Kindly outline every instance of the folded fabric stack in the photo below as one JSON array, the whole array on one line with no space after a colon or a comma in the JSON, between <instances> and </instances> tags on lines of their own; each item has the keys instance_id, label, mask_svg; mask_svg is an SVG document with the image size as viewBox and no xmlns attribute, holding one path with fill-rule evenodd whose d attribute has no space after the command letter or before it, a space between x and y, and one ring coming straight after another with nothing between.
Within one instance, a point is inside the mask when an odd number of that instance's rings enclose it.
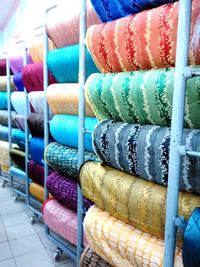
<instances>
[{"instance_id":1,"label":"folded fabric stack","mask_svg":"<svg viewBox=\"0 0 200 267\"><path fill-rule=\"evenodd\" d=\"M168 170L172 100L174 80L174 71L178 14L178 3L174 1L143 1L139 4L134 0L126 1L110 0L106 1L92 0L93 5L99 16L105 23L91 26L87 32L87 46L90 53L97 66L102 73L92 74L86 82L86 97L100 123L96 126L93 135L93 148L102 162L87 162L82 166L79 178L84 197L95 203L87 212L84 222L86 235L91 252L98 256L97 261L101 261L101 256L104 265L120 267L125 266L163 266L164 250L164 238L167 184L168 180ZM200 185L198 177L200 169L200 160L195 157L185 157L181 158L181 171L179 205L179 214L188 220L194 209L200 205ZM200 126L198 116L200 108L199 95L198 91L200 79L196 77L187 81L187 87L184 126L183 141L189 150L200 150ZM200 1L192 0L192 16L189 59L189 64L200 65L200 39L196 40L196 33L200 8ZM177 236L177 245L175 259L175 266L183 266L182 259L182 236L180 232ZM80 266L91 266L84 252ZM199 69L198 65L193 68Z\"/></svg>"},{"instance_id":2,"label":"folded fabric stack","mask_svg":"<svg viewBox=\"0 0 200 267\"><path fill-rule=\"evenodd\" d=\"M45 160L54 171L48 176L46 184L49 193L54 197L43 204L43 218L50 230L71 243L72 245L76 245L77 235L77 200L78 196L77 191L77 179L79 174L78 157L78 124L79 120L78 116L79 94L78 74L79 72L79 12L80 0L75 0L73 5L70 7L66 1L60 1L57 7L48 13L46 25L46 30L49 37L55 44L58 49L52 50L48 53L47 62L48 68L59 84L53 84L48 87L46 95L49 106L53 116L50 122L50 132L55 141L49 144L45 150ZM93 150L91 133L85 135L85 159L93 161L98 159ZM87 120L86 118L86 128L92 133L97 123L96 119L93 112L87 102L86 107ZM87 17L88 26L100 22L89 1L87 1L88 10ZM88 51L87 52L86 58L87 64L87 76L98 71ZM84 206L86 210L92 205L92 202L85 199ZM84 239L84 245L87 245L85 238Z\"/></svg>"}]
</instances>

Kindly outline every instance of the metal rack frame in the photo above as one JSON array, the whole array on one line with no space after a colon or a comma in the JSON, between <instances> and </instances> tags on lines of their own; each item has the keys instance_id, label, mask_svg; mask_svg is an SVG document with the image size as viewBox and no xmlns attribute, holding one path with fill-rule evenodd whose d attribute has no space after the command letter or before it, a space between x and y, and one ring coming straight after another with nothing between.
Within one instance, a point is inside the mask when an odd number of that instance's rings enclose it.
<instances>
[{"instance_id":1,"label":"metal rack frame","mask_svg":"<svg viewBox=\"0 0 200 267\"><path fill-rule=\"evenodd\" d=\"M176 60L175 69L175 76L173 100L172 120L171 127L171 139L170 143L169 166L168 178L167 199L166 216L165 239L164 267L174 267L174 261L176 245L176 233L177 227L184 228L185 222L183 218L178 216L179 183L180 175L180 164L181 156L191 156L200 157L200 152L192 151L187 151L182 139L183 135L183 124L185 107L186 85L187 79L196 76L200 76L200 72L195 72L188 67L188 58L189 52L190 32L191 16L192 4L192 0L179 0L179 7L178 29L177 38Z\"/></svg>"},{"instance_id":2,"label":"metal rack frame","mask_svg":"<svg viewBox=\"0 0 200 267\"><path fill-rule=\"evenodd\" d=\"M48 84L48 72L47 57L49 49L48 44L48 37L45 30L45 26L44 29L44 79L44 137L45 135L44 143L45 147L47 147L49 143L49 107L46 99L46 95ZM47 225L45 225L45 231L47 238L51 241L57 246L57 250L56 250L54 255L54 259L58 259L60 255L64 252L68 255L73 259L76 260L77 255L76 250L76 246L74 246L70 243L63 244L63 242L54 236L51 232L51 231ZM44 167L44 171L45 175L44 179L45 193L45 200L47 200L49 194L48 190L46 186L46 182L49 171L49 168L47 163L45 161ZM55 5L46 10L46 17L49 11L57 7L57 5Z\"/></svg>"}]
</instances>

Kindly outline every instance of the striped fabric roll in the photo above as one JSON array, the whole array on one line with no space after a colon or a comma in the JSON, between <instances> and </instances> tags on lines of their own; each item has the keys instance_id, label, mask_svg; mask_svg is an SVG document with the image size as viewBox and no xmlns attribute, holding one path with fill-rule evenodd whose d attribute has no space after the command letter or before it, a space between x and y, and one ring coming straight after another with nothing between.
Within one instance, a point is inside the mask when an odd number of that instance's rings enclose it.
<instances>
[{"instance_id":1,"label":"striped fabric roll","mask_svg":"<svg viewBox=\"0 0 200 267\"><path fill-rule=\"evenodd\" d=\"M132 71L142 69L161 68L174 66L175 62L178 13L178 1L176 3L165 5L133 15L110 22L98 25L94 25L89 28L87 32L87 45L94 61L101 72L111 72ZM189 64L200 64L200 53L199 24L200 2L199 0L192 0L192 15L189 56Z\"/></svg>"},{"instance_id":2,"label":"striped fabric roll","mask_svg":"<svg viewBox=\"0 0 200 267\"><path fill-rule=\"evenodd\" d=\"M47 92L46 95L48 103L54 115L55 114L63 114L78 115L79 97L79 84L77 83L68 83L64 84L55 84L51 85L47 88ZM88 102L89 101L86 101L85 106L85 115L94 117L95 116Z\"/></svg>"},{"instance_id":3,"label":"striped fabric roll","mask_svg":"<svg viewBox=\"0 0 200 267\"><path fill-rule=\"evenodd\" d=\"M44 90L44 86L43 71L43 63L36 63L32 64L29 64L23 67L22 73L22 77L23 83L25 87L28 92L35 91L40 91ZM51 84L56 83L56 81L53 77L49 71L48 74L48 83Z\"/></svg>"},{"instance_id":4,"label":"striped fabric roll","mask_svg":"<svg viewBox=\"0 0 200 267\"><path fill-rule=\"evenodd\" d=\"M84 226L87 238L90 248L112 266L119 267L131 267L135 266L146 267L146 266L153 267L163 267L164 249L164 241L141 231L111 216L108 212L100 210L96 206L92 206L86 214L84 222ZM174 267L183 267L181 252L178 248L176 251L175 262Z\"/></svg>"},{"instance_id":5,"label":"striped fabric roll","mask_svg":"<svg viewBox=\"0 0 200 267\"><path fill-rule=\"evenodd\" d=\"M99 120L108 119L112 119L116 121L122 121L130 123L153 124L163 126L171 126L172 101L174 84L174 68L171 69L162 69L146 71L127 72L121 73L97 74L92 74L88 79L86 85L86 96L94 112L99 119ZM185 111L185 128L200 128L200 121L198 116L200 109L199 92L200 82L200 78L196 77L188 80L187 85ZM194 67L195 71L199 69L199 67Z\"/></svg>"},{"instance_id":6,"label":"striped fabric roll","mask_svg":"<svg viewBox=\"0 0 200 267\"><path fill-rule=\"evenodd\" d=\"M70 242L71 244L76 245L77 237L77 216L76 212L64 206L54 199L50 199L44 203L43 206L43 220L46 225L54 232ZM87 244L87 240L86 242L85 234L83 238L83 242L86 247Z\"/></svg>"},{"instance_id":7,"label":"striped fabric roll","mask_svg":"<svg viewBox=\"0 0 200 267\"><path fill-rule=\"evenodd\" d=\"M138 13L146 9L149 9L154 8L158 6L163 5L167 3L171 3L177 1L175 0L139 0L141 1L135 0L107 0L109 1L101 0L91 0L95 10L100 18L103 22L106 22L118 19L119 18Z\"/></svg>"},{"instance_id":8,"label":"striped fabric roll","mask_svg":"<svg viewBox=\"0 0 200 267\"><path fill-rule=\"evenodd\" d=\"M7 76L0 76L0 92L6 92L7 90ZM13 81L13 77L15 76L10 76L10 90L13 91L15 90L15 86Z\"/></svg>"},{"instance_id":9,"label":"striped fabric roll","mask_svg":"<svg viewBox=\"0 0 200 267\"><path fill-rule=\"evenodd\" d=\"M29 189L31 194L38 200L42 203L44 202L44 201L45 196L44 187L36 183L32 182L31 184L30 182Z\"/></svg>"},{"instance_id":10,"label":"striped fabric roll","mask_svg":"<svg viewBox=\"0 0 200 267\"><path fill-rule=\"evenodd\" d=\"M53 119L50 122L50 130L51 134L56 141L61 144L76 148L78 148L78 144L79 126L78 128L79 122L79 118L78 116L70 115L54 115ZM85 128L91 133L85 133L84 140L84 142L85 150L94 152L93 151L92 142L92 133L94 129L97 124L97 119L94 117L86 117L85 120Z\"/></svg>"},{"instance_id":11,"label":"striped fabric roll","mask_svg":"<svg viewBox=\"0 0 200 267\"><path fill-rule=\"evenodd\" d=\"M157 237L164 239L164 235L166 211L166 203L167 191L166 187L141 179L137 177L96 162L88 162L83 165L80 174L80 182L82 190L84 196L89 199L97 205L97 207L108 212L113 216L133 226L142 231ZM179 197L179 215L184 217L187 221L195 207L200 206L200 196L190 193L180 192ZM178 236L179 241L182 239Z\"/></svg>"},{"instance_id":12,"label":"striped fabric roll","mask_svg":"<svg viewBox=\"0 0 200 267\"><path fill-rule=\"evenodd\" d=\"M28 52L30 55L34 63L44 62L43 61L44 56L43 51L43 46L44 48L43 41L41 40L36 40L32 42L33 43L28 44ZM51 50L55 49L55 45L53 43L49 38L48 40L48 44L49 50Z\"/></svg>"},{"instance_id":13,"label":"striped fabric roll","mask_svg":"<svg viewBox=\"0 0 200 267\"><path fill-rule=\"evenodd\" d=\"M72 178L77 179L78 177L78 151L77 149L54 142L53 142L47 146L45 150L45 159L48 164L55 170L61 174L65 176L68 176ZM88 152L86 151L84 155L85 155L85 160L97 160L97 156L92 152Z\"/></svg>"},{"instance_id":14,"label":"striped fabric roll","mask_svg":"<svg viewBox=\"0 0 200 267\"><path fill-rule=\"evenodd\" d=\"M73 0L73 5L69 5L68 1L63 1L56 6L58 7L53 9L48 12L46 22L46 31L50 39L53 41L57 48L61 48L67 46L79 43L79 32L80 8L80 4L79 0ZM95 12L89 0L87 0L87 27L88 27L94 24L99 24L100 21Z\"/></svg>"},{"instance_id":15,"label":"striped fabric roll","mask_svg":"<svg viewBox=\"0 0 200 267\"><path fill-rule=\"evenodd\" d=\"M96 267L111 267L111 265L109 264L97 254L94 252L88 247L83 251L80 261L80 267L91 267L89 266Z\"/></svg>"},{"instance_id":16,"label":"striped fabric roll","mask_svg":"<svg viewBox=\"0 0 200 267\"><path fill-rule=\"evenodd\" d=\"M56 172L52 172L47 178L47 180L46 185L48 190L54 198L64 205L76 211L77 209L78 190L77 189L77 182L68 177L64 176L62 176L58 173ZM84 199L84 208L89 209L93 204L90 200Z\"/></svg>"},{"instance_id":17,"label":"striped fabric roll","mask_svg":"<svg viewBox=\"0 0 200 267\"><path fill-rule=\"evenodd\" d=\"M79 46L78 44L67 47L56 49L48 53L47 62L50 71L56 80L60 83L77 83L78 81L79 65ZM99 72L92 59L92 58L87 50L86 53L86 63L87 67L86 72L86 79L91 74L97 72Z\"/></svg>"},{"instance_id":18,"label":"striped fabric roll","mask_svg":"<svg viewBox=\"0 0 200 267\"><path fill-rule=\"evenodd\" d=\"M93 146L95 151L101 160L110 166L120 169L143 178L163 185L167 185L168 175L169 145L170 145L170 128L166 128L158 126L154 126L148 125L142 126L138 124L129 124L120 122L108 121L103 121L98 124L93 133ZM200 168L200 158L196 157L190 157L186 156L181 158L180 179L180 190L197 193L200 194L200 182L199 178ZM191 150L200 151L200 130L196 130L184 129L183 134L183 143L186 144L186 149Z\"/></svg>"}]
</instances>

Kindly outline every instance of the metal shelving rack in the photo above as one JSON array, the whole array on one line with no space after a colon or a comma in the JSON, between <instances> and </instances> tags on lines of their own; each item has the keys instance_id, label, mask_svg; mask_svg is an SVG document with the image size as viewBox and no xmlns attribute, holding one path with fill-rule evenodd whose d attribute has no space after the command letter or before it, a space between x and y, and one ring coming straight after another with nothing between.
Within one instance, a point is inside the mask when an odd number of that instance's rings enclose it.
<instances>
[{"instance_id":1,"label":"metal shelving rack","mask_svg":"<svg viewBox=\"0 0 200 267\"><path fill-rule=\"evenodd\" d=\"M184 228L185 222L183 218L178 216L179 183L180 173L180 161L182 156L191 156L200 157L200 152L192 151L188 151L182 141L183 133L183 124L185 107L186 85L187 79L197 76L200 76L200 71L193 71L188 65L188 61L190 37L191 11L192 9L192 0L179 0L179 16L178 23L177 44L176 55L175 76L173 100L173 105L171 129L171 136L169 160L168 185L167 194L166 224L165 231L165 244L164 267L174 267L174 261L176 245L176 233L177 227Z\"/></svg>"},{"instance_id":2,"label":"metal shelving rack","mask_svg":"<svg viewBox=\"0 0 200 267\"><path fill-rule=\"evenodd\" d=\"M49 107L46 98L46 93L48 85L48 72L47 57L49 49L48 44L48 37L45 30L45 26L44 28L44 135L45 137L44 142L44 146L47 147L49 143ZM53 256L55 260L59 258L60 255L64 252L68 255L73 259L76 260L77 256L76 249L77 248L67 241L64 243L56 234L55 236L46 224L45 226L45 231L47 238L51 241L57 246L57 250L55 251L54 256ZM49 171L49 168L47 163L45 161L44 167L44 171L45 175L44 179L45 189L45 200L47 200L49 194L48 190L46 186L46 182ZM46 10L46 15L47 15L49 11L57 7L57 5L55 5Z\"/></svg>"}]
</instances>

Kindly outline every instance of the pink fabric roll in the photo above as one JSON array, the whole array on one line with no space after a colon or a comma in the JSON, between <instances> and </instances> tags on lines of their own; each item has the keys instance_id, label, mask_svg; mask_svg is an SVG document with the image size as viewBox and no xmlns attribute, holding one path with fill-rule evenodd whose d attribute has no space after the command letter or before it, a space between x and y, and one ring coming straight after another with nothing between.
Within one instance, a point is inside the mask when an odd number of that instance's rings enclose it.
<instances>
[{"instance_id":1,"label":"pink fabric roll","mask_svg":"<svg viewBox=\"0 0 200 267\"><path fill-rule=\"evenodd\" d=\"M10 67L12 71L14 74L18 72L22 71L23 65L24 67L23 58L23 51L19 52L21 53L14 54L10 56ZM29 64L33 63L32 59L31 59L30 55L27 55L28 59L27 57L27 63Z\"/></svg>"},{"instance_id":2,"label":"pink fabric roll","mask_svg":"<svg viewBox=\"0 0 200 267\"><path fill-rule=\"evenodd\" d=\"M50 39L53 41L57 48L59 48L79 43L79 30L80 8L80 0L73 0L73 5L70 7L68 1L62 1L62 5L61 2L56 9L53 9L48 13L46 25L46 31ZM94 10L89 0L87 0L87 27L95 24L99 24L101 22Z\"/></svg>"},{"instance_id":3,"label":"pink fabric roll","mask_svg":"<svg viewBox=\"0 0 200 267\"><path fill-rule=\"evenodd\" d=\"M43 90L43 63L32 63L34 64L29 64L23 67L22 74L22 78L24 85L28 92L35 91L39 91ZM49 71L48 76L49 85L57 82Z\"/></svg>"},{"instance_id":4,"label":"pink fabric roll","mask_svg":"<svg viewBox=\"0 0 200 267\"><path fill-rule=\"evenodd\" d=\"M77 216L76 212L59 203L57 200L52 198L53 199L48 199L43 205L43 210L42 208L43 216L43 220L45 224L47 224L50 229L54 232L70 242L71 244L76 245L77 237ZM87 243L88 244L84 233L84 245L87 246Z\"/></svg>"}]
</instances>

